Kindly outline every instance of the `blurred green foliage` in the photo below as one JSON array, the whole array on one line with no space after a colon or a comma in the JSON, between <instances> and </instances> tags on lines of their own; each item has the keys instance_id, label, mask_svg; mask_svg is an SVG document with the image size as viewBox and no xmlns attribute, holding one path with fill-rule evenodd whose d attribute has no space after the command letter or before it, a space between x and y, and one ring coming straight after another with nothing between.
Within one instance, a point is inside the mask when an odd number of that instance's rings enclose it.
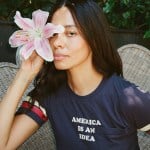
<instances>
[{"instance_id":1,"label":"blurred green foliage","mask_svg":"<svg viewBox=\"0 0 150 150\"><path fill-rule=\"evenodd\" d=\"M29 17L31 17L32 12L37 9L41 9L47 11L49 11L50 10L52 5L54 4L55 0L0 0L0 20L3 21L13 21L13 18L17 10L21 12L22 16Z\"/></svg>"},{"instance_id":2,"label":"blurred green foliage","mask_svg":"<svg viewBox=\"0 0 150 150\"><path fill-rule=\"evenodd\" d=\"M102 7L104 12L106 15L111 26L123 29L144 30L143 31L145 32L144 37L146 38L150 38L150 0L100 0L99 2Z\"/></svg>"},{"instance_id":3,"label":"blurred green foliage","mask_svg":"<svg viewBox=\"0 0 150 150\"><path fill-rule=\"evenodd\" d=\"M110 25L111 26L121 29L127 29L140 30L144 31L144 37L146 38L150 38L150 0L96 0L96 1L103 9L104 13L105 13L107 18ZM57 0L0 0L0 21L8 21L12 22L15 14L16 10L19 10L24 17L31 17L32 12L37 9L41 9L43 10L50 11L51 7L55 2Z\"/></svg>"}]
</instances>

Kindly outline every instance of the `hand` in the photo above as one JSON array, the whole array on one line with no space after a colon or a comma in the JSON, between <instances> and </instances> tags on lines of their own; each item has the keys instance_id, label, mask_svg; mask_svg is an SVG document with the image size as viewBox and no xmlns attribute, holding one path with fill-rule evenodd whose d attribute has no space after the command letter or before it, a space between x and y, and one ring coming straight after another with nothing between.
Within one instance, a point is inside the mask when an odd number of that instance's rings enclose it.
<instances>
[{"instance_id":1,"label":"hand","mask_svg":"<svg viewBox=\"0 0 150 150\"><path fill-rule=\"evenodd\" d=\"M30 57L26 60L23 60L21 65L20 69L24 71L23 72L26 74L27 72L28 77L32 79L31 80L36 76L42 67L44 62L43 58L41 57L34 51Z\"/></svg>"}]
</instances>

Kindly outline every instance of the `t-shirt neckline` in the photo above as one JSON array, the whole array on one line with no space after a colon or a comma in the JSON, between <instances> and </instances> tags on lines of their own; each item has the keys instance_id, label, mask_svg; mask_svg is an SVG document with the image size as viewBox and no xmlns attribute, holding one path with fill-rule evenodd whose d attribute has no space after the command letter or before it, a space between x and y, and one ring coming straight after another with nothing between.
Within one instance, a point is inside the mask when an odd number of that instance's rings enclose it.
<instances>
[{"instance_id":1,"label":"t-shirt neckline","mask_svg":"<svg viewBox=\"0 0 150 150\"><path fill-rule=\"evenodd\" d=\"M81 95L76 94L70 87L67 82L66 88L67 86L67 90L69 93L70 94L76 98L80 100L82 99L83 101L85 99L86 100L92 97L101 92L105 84L106 80L106 78L103 78L96 88L95 89L95 90L90 93L86 95L81 96Z\"/></svg>"}]
</instances>

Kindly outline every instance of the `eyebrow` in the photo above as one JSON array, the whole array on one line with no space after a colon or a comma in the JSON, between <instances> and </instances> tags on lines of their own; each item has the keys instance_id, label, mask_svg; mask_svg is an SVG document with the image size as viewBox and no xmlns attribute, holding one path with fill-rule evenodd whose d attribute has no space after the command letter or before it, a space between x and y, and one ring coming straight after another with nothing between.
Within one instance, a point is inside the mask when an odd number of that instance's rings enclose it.
<instances>
[{"instance_id":1,"label":"eyebrow","mask_svg":"<svg viewBox=\"0 0 150 150\"><path fill-rule=\"evenodd\" d=\"M75 25L64 25L65 28L76 27L77 29L77 26Z\"/></svg>"}]
</instances>

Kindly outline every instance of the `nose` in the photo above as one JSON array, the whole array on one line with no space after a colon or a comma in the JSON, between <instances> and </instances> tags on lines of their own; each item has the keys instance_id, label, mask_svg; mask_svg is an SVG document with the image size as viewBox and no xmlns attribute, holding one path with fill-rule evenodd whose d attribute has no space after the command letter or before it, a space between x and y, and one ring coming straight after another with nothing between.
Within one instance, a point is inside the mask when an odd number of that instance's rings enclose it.
<instances>
[{"instance_id":1,"label":"nose","mask_svg":"<svg viewBox=\"0 0 150 150\"><path fill-rule=\"evenodd\" d=\"M55 49L60 48L64 48L65 44L65 40L66 42L65 37L63 33L59 33L55 35L54 36L52 39L51 43Z\"/></svg>"}]
</instances>

